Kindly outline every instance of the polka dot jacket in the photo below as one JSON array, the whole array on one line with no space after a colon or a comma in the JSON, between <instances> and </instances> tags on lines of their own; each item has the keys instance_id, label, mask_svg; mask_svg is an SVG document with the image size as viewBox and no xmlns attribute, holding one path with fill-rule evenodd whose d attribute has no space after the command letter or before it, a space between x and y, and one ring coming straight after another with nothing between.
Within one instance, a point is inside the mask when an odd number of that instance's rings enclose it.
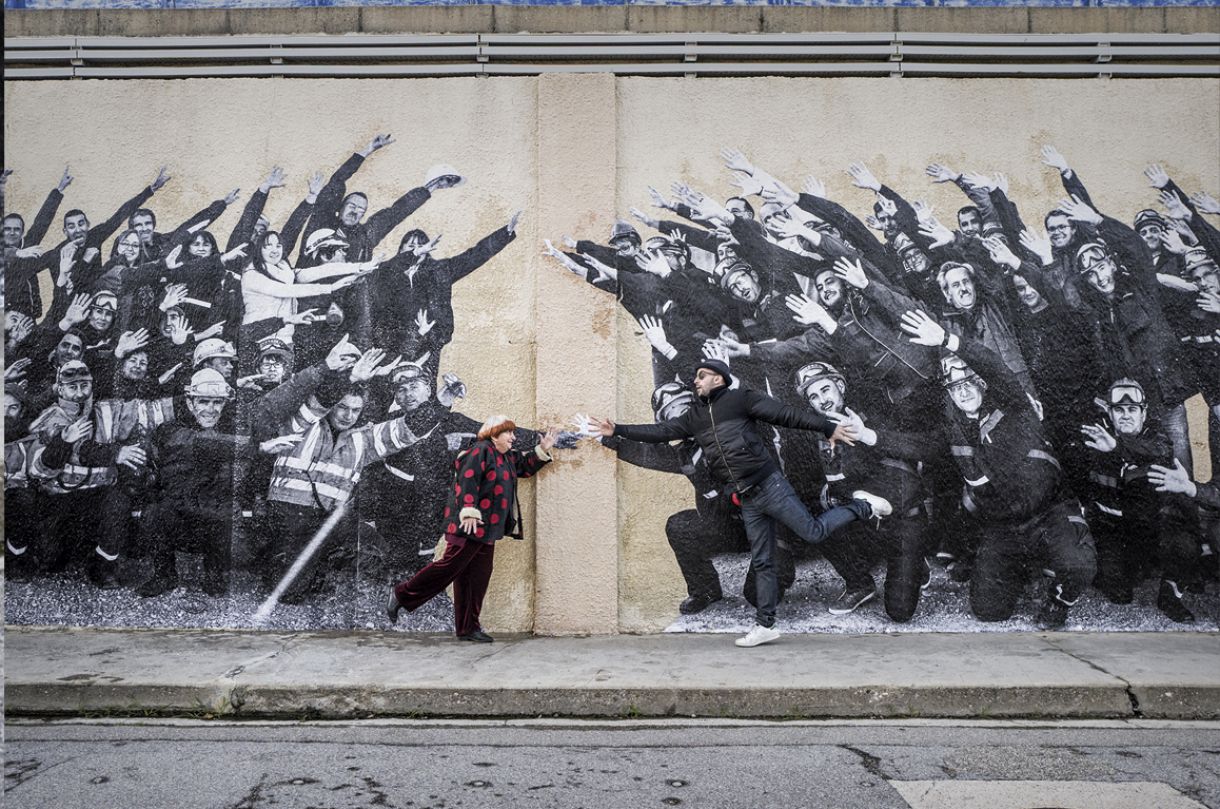
<instances>
[{"instance_id":1,"label":"polka dot jacket","mask_svg":"<svg viewBox=\"0 0 1220 809\"><path fill-rule=\"evenodd\" d=\"M510 450L505 453L498 452L490 440L482 440L457 456L454 463L455 475L443 517L443 530L446 536L491 543L506 536L521 538L519 511L516 507L516 480L536 474L552 458L539 445L529 451ZM481 521L472 537L460 529L460 520L471 516Z\"/></svg>"}]
</instances>

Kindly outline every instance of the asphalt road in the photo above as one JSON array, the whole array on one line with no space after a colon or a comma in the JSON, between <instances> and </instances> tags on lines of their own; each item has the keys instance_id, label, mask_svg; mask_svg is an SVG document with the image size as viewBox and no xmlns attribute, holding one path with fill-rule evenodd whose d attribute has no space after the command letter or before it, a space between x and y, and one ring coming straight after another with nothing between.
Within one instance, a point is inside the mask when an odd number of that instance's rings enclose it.
<instances>
[{"instance_id":1,"label":"asphalt road","mask_svg":"<svg viewBox=\"0 0 1220 809\"><path fill-rule=\"evenodd\" d=\"M586 807L590 809L638 809L652 807L827 809L1028 809L1050 807L1061 809L1220 809L1220 723L1127 721L1057 723L936 721L771 723L681 719L660 721L578 722L564 720L472 721L378 721L334 723L229 723L177 720L10 721L6 727L5 806L14 809L163 809L294 807L386 807L444 809L494 807Z\"/></svg>"}]
</instances>

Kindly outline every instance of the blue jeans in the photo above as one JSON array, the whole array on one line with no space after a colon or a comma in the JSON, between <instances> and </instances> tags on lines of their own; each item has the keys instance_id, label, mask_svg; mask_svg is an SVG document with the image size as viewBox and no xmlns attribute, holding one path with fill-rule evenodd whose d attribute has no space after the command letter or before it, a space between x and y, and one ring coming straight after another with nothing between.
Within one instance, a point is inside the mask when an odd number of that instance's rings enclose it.
<instances>
[{"instance_id":1,"label":"blue jeans","mask_svg":"<svg viewBox=\"0 0 1220 809\"><path fill-rule=\"evenodd\" d=\"M777 572L774 561L776 545L776 521L781 522L807 543L818 544L854 520L866 518L868 513L861 504L837 506L815 517L800 500L791 485L781 472L776 471L741 497L742 518L751 550L751 566L755 574L757 607L757 623L766 627L774 626L778 595Z\"/></svg>"}]
</instances>

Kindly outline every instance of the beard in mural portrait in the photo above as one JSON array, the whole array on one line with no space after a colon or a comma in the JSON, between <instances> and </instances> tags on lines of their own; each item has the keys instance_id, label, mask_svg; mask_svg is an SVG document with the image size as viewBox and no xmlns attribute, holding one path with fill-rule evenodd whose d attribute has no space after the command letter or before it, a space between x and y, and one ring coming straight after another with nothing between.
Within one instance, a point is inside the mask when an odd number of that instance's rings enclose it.
<instances>
[{"instance_id":1,"label":"beard in mural portrait","mask_svg":"<svg viewBox=\"0 0 1220 809\"><path fill-rule=\"evenodd\" d=\"M936 162L926 169L934 183L955 183L972 202L957 211L957 232L942 225L925 203L910 204L860 162L847 168L853 184L876 195L871 214L861 220L827 197L824 183L810 177L799 194L733 149L721 154L740 194L721 203L681 182L673 184L673 201L649 187L652 204L677 216L669 222L630 208L635 218L661 235L648 238L619 221L607 247L565 236L566 252L545 241L544 253L595 287L614 294L651 347L653 384L682 390L705 355L732 362L732 376L838 420L856 441L811 448L806 433L777 429L774 441L760 441L805 501L831 509L861 489L887 499L895 513L877 523L858 521L817 548L841 585L829 613L846 616L875 597L875 567L884 560L885 614L893 623L913 620L931 584L933 610L944 610L943 589L983 622L1010 622L1037 572L1048 578L1035 610L1039 627L1063 627L1070 608L1093 587L1113 604L1130 604L1139 582L1158 574L1152 605L1173 624L1196 620L1186 601L1215 578L1217 516L1208 486L1189 479L1192 460L1185 400L1203 395L1213 468L1220 459L1217 337L1219 230L1204 217L1220 208L1206 193L1189 199L1157 165L1145 172L1173 224L1152 210L1139 211L1131 228L1099 212L1080 179L1056 149L1046 146L1042 160L1059 172L1067 196L1044 218L1045 234L1026 226L1002 175L962 174ZM736 512L721 523L698 522L704 540L672 544L688 591L680 613L715 612L721 592L715 569L691 573L732 547ZM1139 420L1117 410L1110 384L1122 379L1139 388ZM633 465L673 472L659 461L636 458L630 442L618 435L601 439ZM722 609L720 621L678 621L675 628L734 626ZM1085 626L1107 620L1107 605L1092 600ZM948 566L949 577L933 577L932 559Z\"/></svg>"}]
</instances>

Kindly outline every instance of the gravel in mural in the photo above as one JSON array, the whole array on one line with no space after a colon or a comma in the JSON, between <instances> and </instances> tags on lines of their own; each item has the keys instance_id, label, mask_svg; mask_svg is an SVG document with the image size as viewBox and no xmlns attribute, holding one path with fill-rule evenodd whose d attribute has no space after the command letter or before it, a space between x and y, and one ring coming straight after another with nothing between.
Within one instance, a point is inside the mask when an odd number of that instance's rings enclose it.
<instances>
[{"instance_id":1,"label":"gravel in mural","mask_svg":"<svg viewBox=\"0 0 1220 809\"><path fill-rule=\"evenodd\" d=\"M614 295L651 346L655 425L619 425L595 417L582 425L627 463L688 477L694 506L671 515L664 529L688 588L675 629L740 630L746 612L724 610L725 574L712 563L717 551L750 552L741 595L757 609L757 624L741 645L772 640L776 589L807 604L805 610L780 609L798 629L848 631L911 624L931 628L1119 628L1214 625L1220 487L1195 481L1186 400L1200 395L1206 404L1212 482L1220 465L1220 232L1206 217L1220 215L1220 202L1203 192L1189 198L1158 165L1147 168L1151 204L1129 224L1108 217L1060 152L1047 145L1042 159L1061 176L1065 197L1037 223L1025 221L1003 175L961 173L938 163L926 168L931 182L956 184L966 196L951 229L922 202L909 202L859 162L846 169L854 184L875 197L863 220L826 195L824 183L810 176L799 193L731 148L721 154L740 194L722 202L678 181L670 198L650 188L652 206L674 215L665 221L633 207L630 214L655 234L645 238L630 222L617 221L605 245L564 237L565 251L546 241L545 253L603 293ZM875 599L881 606L862 622L839 622ZM816 592L798 586L798 562L812 553L822 561L799 565ZM718 371L721 387L712 390L700 379ZM802 502L823 513L812 521Z\"/></svg>"},{"instance_id":2,"label":"gravel in mural","mask_svg":"<svg viewBox=\"0 0 1220 809\"><path fill-rule=\"evenodd\" d=\"M383 604L387 584L424 566L434 556L453 457L473 440L480 422L455 408L467 390L460 377L439 373L440 356L455 334L451 288L514 241L518 216L454 256L438 257L439 237L411 228L394 249L383 249L384 238L431 198L466 182L457 169L441 164L383 208L349 185L365 161L394 141L380 134L330 175L308 178L308 193L279 227L261 215L269 194L286 185L285 172L275 167L252 194L231 233L216 232L212 225L239 196L232 191L181 223L160 224L150 202L170 178L164 169L103 221L75 208L58 215L73 179L68 170L28 225L19 213L5 215L5 552L8 620L23 623L215 626L248 625L260 598L274 589L329 518L336 526L288 584L268 627L362 626L385 611L364 606L371 587ZM431 607L407 622L408 628L439 628ZM527 448L539 443L538 433L518 429L517 440ZM39 283L51 277L50 301ZM61 220L63 238L48 233Z\"/></svg>"}]
</instances>

